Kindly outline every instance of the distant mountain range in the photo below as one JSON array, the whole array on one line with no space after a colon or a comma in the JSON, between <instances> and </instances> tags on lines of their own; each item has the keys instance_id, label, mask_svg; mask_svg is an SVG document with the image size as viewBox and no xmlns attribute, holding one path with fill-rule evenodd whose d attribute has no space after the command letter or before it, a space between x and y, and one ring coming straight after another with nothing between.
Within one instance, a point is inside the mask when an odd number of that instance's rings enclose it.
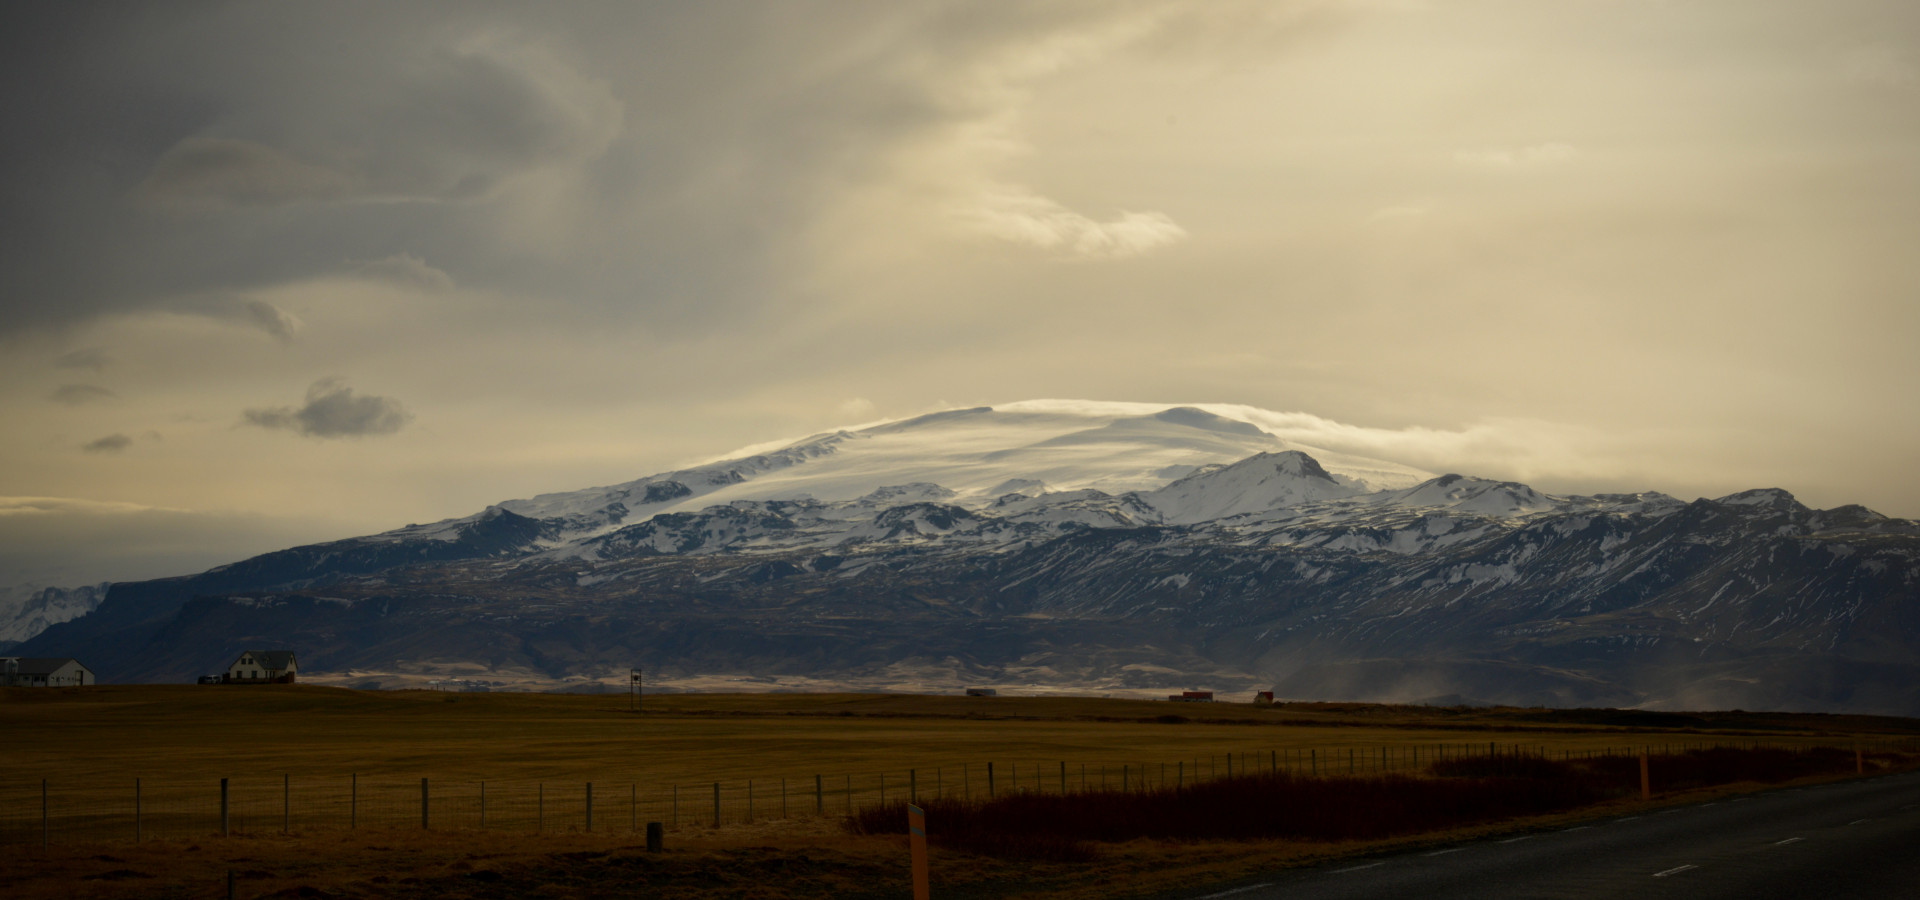
<instances>
[{"instance_id":1,"label":"distant mountain range","mask_svg":"<svg viewBox=\"0 0 1920 900\"><path fill-rule=\"evenodd\" d=\"M1777 488L1686 502L1658 493L1569 496L1292 444L1264 431L1234 408L1036 402L946 412L833 433L623 484L499 503L469 517L281 551L185 577L113 585L94 611L50 625L13 653L80 656L107 680L183 680L218 667L243 647L298 649L303 670L351 683L436 676L532 686L611 678L635 664L670 678L708 675L872 687L1045 686L1095 691L1202 686L1276 690L1281 697L1578 706L1775 709L1920 715L1920 525L1853 506L1814 511Z\"/></svg>"}]
</instances>

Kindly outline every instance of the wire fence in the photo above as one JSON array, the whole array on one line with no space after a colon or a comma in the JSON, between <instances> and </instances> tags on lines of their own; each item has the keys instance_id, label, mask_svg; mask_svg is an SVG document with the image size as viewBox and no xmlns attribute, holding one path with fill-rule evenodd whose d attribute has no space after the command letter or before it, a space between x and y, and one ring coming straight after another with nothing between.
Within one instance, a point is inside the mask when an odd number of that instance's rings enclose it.
<instances>
[{"instance_id":1,"label":"wire fence","mask_svg":"<svg viewBox=\"0 0 1920 900\"><path fill-rule=\"evenodd\" d=\"M1352 777L1422 770L1441 760L1510 754L1559 759L1669 754L1711 748L1807 750L1816 742L1692 741L1577 749L1497 742L1249 749L1181 758L1122 761L1013 760L885 771L824 773L664 785L625 779L538 782L356 775L292 775L202 779L63 780L55 773L44 779L0 781L0 845L41 845L367 830L641 833L653 821L669 829L705 828L801 817L843 817L891 801L939 798L981 800L1019 793L1070 794L1179 787L1270 770L1317 777ZM1915 739L1858 743L1857 762L1872 753L1915 751Z\"/></svg>"}]
</instances>

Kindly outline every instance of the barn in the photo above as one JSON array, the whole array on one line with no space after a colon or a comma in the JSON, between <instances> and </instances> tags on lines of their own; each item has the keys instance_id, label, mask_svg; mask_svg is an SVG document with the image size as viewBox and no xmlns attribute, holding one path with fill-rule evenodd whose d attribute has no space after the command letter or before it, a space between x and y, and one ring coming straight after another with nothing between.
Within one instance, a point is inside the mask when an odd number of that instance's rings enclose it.
<instances>
[{"instance_id":1,"label":"barn","mask_svg":"<svg viewBox=\"0 0 1920 900\"><path fill-rule=\"evenodd\" d=\"M98 683L93 672L73 658L39 658L5 657L0 659L0 686L45 687L85 686Z\"/></svg>"},{"instance_id":2,"label":"barn","mask_svg":"<svg viewBox=\"0 0 1920 900\"><path fill-rule=\"evenodd\" d=\"M242 652L230 666L222 678L223 683L244 684L294 683L297 675L297 666L294 650L273 650L269 651L251 650Z\"/></svg>"}]
</instances>

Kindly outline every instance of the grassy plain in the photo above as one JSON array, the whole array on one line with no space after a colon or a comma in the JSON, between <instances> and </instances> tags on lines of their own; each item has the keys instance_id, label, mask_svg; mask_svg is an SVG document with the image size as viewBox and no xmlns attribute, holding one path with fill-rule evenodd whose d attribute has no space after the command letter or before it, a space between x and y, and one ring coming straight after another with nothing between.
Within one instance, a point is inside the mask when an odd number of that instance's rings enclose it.
<instances>
[{"instance_id":1,"label":"grassy plain","mask_svg":"<svg viewBox=\"0 0 1920 900\"><path fill-rule=\"evenodd\" d=\"M898 792L913 768L922 793L983 792L984 764L995 761L999 778L1053 792L1065 762L1071 789L1102 771L1113 785L1122 766L1158 777L1162 764L1215 775L1228 752L1245 765L1312 760L1327 768L1409 762L1414 751L1523 746L1554 756L1629 747L1734 743L1810 746L1913 739L1920 722L1887 718L1741 713L1674 715L1632 712L1425 708L1346 704L1229 705L1094 699L821 694L683 694L646 697L643 713L630 712L625 695L379 693L304 686L105 686L67 691L0 690L0 732L11 736L0 762L0 806L31 804L37 821L40 780L120 798L136 776L150 785L235 782L280 790L282 783L409 782L428 776L462 799L471 783L554 785L556 811L542 832L474 829L456 817L429 833L396 825L349 832L298 820L282 835L276 819L255 814L245 832L223 840L210 825L138 844L89 832L58 839L48 851L18 845L0 848L0 878L20 897L199 897L230 868L241 874L241 896L634 896L719 897L898 896L905 869L904 842L894 836L849 836L836 816L810 816L813 776L871 788L883 774ZM1277 864L1433 840L1427 837L1358 844L1134 841L1104 848L1094 863L1048 864L961 857L934 861L943 896L1117 896L1229 879ZM658 857L639 852L617 784L656 798L671 784L688 790L685 818ZM557 810L561 785L601 784L601 824L590 834ZM713 781L727 784L728 808L718 829L704 817ZM769 787L783 779L795 788L790 817L778 817ZM749 825L737 800L748 778L760 785L758 814ZM1527 827L1595 814L1589 811L1476 829ZM636 818L665 818L658 804L637 811Z\"/></svg>"}]
</instances>

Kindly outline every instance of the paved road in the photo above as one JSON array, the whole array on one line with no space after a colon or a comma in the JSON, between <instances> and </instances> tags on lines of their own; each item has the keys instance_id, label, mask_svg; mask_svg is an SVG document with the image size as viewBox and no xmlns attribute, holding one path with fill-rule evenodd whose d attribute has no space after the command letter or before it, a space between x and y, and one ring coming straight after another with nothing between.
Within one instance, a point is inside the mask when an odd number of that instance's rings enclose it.
<instances>
[{"instance_id":1,"label":"paved road","mask_svg":"<svg viewBox=\"0 0 1920 900\"><path fill-rule=\"evenodd\" d=\"M1353 859L1310 869L1288 871L1257 883L1186 896L1190 900L1286 900L1512 898L1685 898L1691 900L1790 898L1920 898L1920 774L1902 774L1816 787L1783 790L1596 821L1589 825L1434 848L1400 855Z\"/></svg>"}]
</instances>

